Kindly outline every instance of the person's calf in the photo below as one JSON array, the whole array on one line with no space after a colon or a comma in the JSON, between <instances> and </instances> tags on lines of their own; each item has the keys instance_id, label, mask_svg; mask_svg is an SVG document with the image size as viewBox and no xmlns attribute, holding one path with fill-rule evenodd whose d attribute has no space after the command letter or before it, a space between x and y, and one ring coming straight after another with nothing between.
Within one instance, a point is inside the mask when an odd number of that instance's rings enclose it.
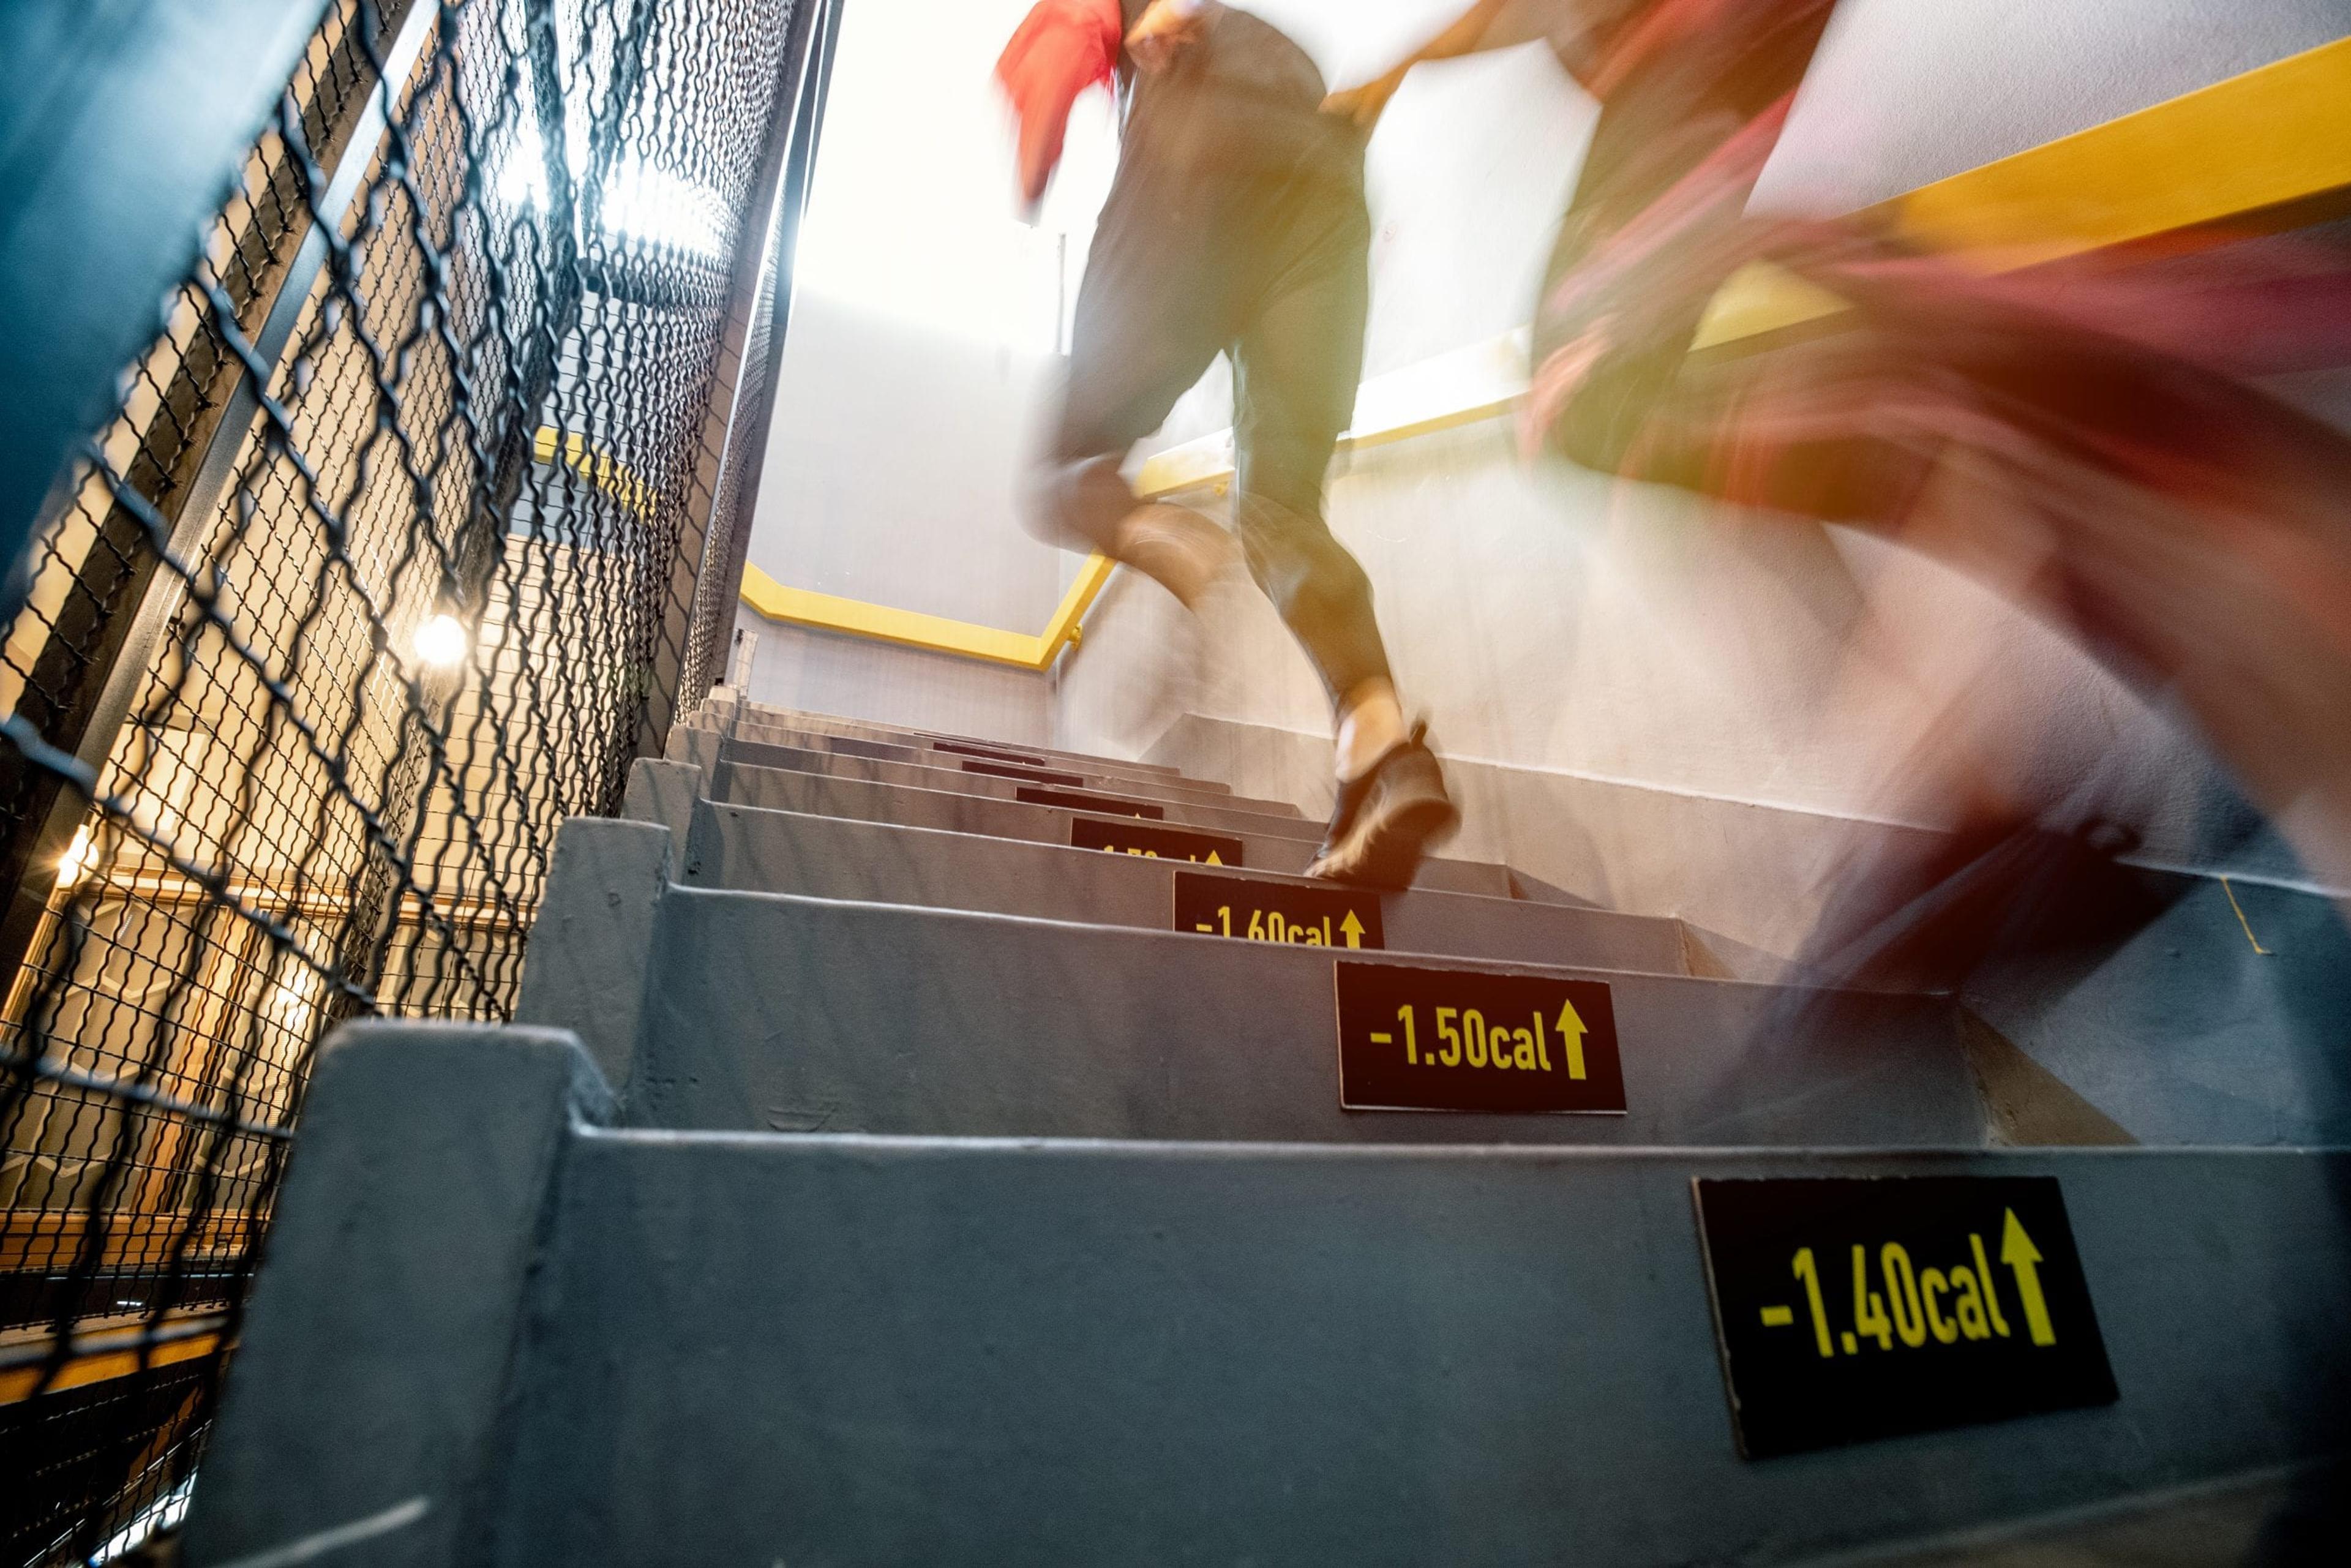
<instances>
[{"instance_id":1,"label":"person's calf","mask_svg":"<svg viewBox=\"0 0 2351 1568\"><path fill-rule=\"evenodd\" d=\"M1365 776L1390 751L1409 739L1409 731L1398 696L1390 679L1378 677L1362 682L1341 700L1335 736L1336 772L1342 784Z\"/></svg>"},{"instance_id":2,"label":"person's calf","mask_svg":"<svg viewBox=\"0 0 2351 1568\"><path fill-rule=\"evenodd\" d=\"M1139 571L1166 588L1186 609L1193 609L1237 553L1231 536L1204 516L1180 507L1140 500L1127 485L1115 457L1102 457L1040 467L1032 474L1024 500L1024 517L1032 535L1066 549L1091 549Z\"/></svg>"},{"instance_id":3,"label":"person's calf","mask_svg":"<svg viewBox=\"0 0 2351 1568\"><path fill-rule=\"evenodd\" d=\"M1154 504L1136 507L1120 521L1111 555L1165 586L1188 610L1196 610L1202 598L1235 559L1236 548L1230 536L1206 517L1178 506Z\"/></svg>"}]
</instances>

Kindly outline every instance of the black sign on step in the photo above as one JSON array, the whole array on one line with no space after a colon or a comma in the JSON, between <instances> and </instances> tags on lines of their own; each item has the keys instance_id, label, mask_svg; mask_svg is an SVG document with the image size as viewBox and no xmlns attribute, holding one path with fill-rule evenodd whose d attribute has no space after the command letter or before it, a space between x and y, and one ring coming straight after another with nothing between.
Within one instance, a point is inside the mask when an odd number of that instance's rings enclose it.
<instances>
[{"instance_id":1,"label":"black sign on step","mask_svg":"<svg viewBox=\"0 0 2351 1568\"><path fill-rule=\"evenodd\" d=\"M1182 872L1175 873L1173 930L1236 938L1323 947L1379 949L1384 947L1379 896L1375 893L1333 886L1316 886Z\"/></svg>"},{"instance_id":2,"label":"black sign on step","mask_svg":"<svg viewBox=\"0 0 2351 1568\"><path fill-rule=\"evenodd\" d=\"M1726 1385L1740 1452L1751 1459L2115 1401L2118 1396L2055 1177L1696 1179L1694 1194Z\"/></svg>"},{"instance_id":3,"label":"black sign on step","mask_svg":"<svg viewBox=\"0 0 2351 1568\"><path fill-rule=\"evenodd\" d=\"M1335 965L1342 1108L1543 1114L1625 1113L1625 1103L1610 988L1604 983L1474 970L1353 962Z\"/></svg>"},{"instance_id":4,"label":"black sign on step","mask_svg":"<svg viewBox=\"0 0 2351 1568\"><path fill-rule=\"evenodd\" d=\"M1228 837L1134 822L1113 822L1081 816L1072 820L1071 846L1143 857L1233 867L1244 865L1242 841Z\"/></svg>"},{"instance_id":5,"label":"black sign on step","mask_svg":"<svg viewBox=\"0 0 2351 1568\"><path fill-rule=\"evenodd\" d=\"M963 760L960 765L963 771L978 775L1000 778L1038 784L1082 788L1086 781L1082 776L975 760Z\"/></svg>"},{"instance_id":6,"label":"black sign on step","mask_svg":"<svg viewBox=\"0 0 2351 1568\"><path fill-rule=\"evenodd\" d=\"M1033 788L1021 788L1016 790L1016 798L1022 802L1080 811L1089 811L1128 816L1153 821L1165 820L1165 808L1159 805L1112 797Z\"/></svg>"}]
</instances>

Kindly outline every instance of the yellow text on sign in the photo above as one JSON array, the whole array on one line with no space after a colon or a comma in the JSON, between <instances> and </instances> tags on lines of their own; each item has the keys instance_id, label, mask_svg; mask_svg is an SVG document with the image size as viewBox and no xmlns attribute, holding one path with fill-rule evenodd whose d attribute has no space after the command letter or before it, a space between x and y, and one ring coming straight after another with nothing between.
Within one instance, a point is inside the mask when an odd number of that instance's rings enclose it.
<instances>
[{"instance_id":1,"label":"yellow text on sign","mask_svg":"<svg viewBox=\"0 0 2351 1568\"><path fill-rule=\"evenodd\" d=\"M1128 848L1123 852L1130 856L1144 858L1161 858L1156 851L1135 848ZM1212 850L1207 855L1203 863L1220 866L1224 864L1217 852ZM1110 852L1121 852L1113 849Z\"/></svg>"},{"instance_id":2,"label":"yellow text on sign","mask_svg":"<svg viewBox=\"0 0 2351 1568\"><path fill-rule=\"evenodd\" d=\"M1406 1004L1397 1009L1407 1064L1516 1071L1553 1071L1546 1021L1540 1009L1530 1013L1531 1027L1488 1021L1478 1009L1435 1008L1436 1031L1442 1044L1422 1051L1414 1006ZM1577 1081L1587 1078L1583 1044L1586 1030L1571 1001L1564 1001L1557 1022L1568 1076ZM1394 1045L1396 1037L1393 1031L1377 1031L1368 1037L1373 1043Z\"/></svg>"},{"instance_id":3,"label":"yellow text on sign","mask_svg":"<svg viewBox=\"0 0 2351 1568\"><path fill-rule=\"evenodd\" d=\"M1907 1247L1888 1240L1873 1254L1865 1244L1850 1248L1853 1328L1838 1330L1833 1326L1817 1260L1811 1247L1800 1248L1791 1261L1792 1276L1802 1284L1816 1351L1822 1359L1861 1354L1868 1343L1885 1351L2011 1337L2013 1332L2002 1306L2001 1289L1981 1233L1970 1233L1968 1257L1944 1266L1915 1267ZM2005 1210L1998 1260L2010 1273L2029 1342L2038 1348L2058 1343L2037 1269L2043 1258L2011 1208ZM1761 1323L1766 1328L1793 1327L1797 1317L1792 1305L1778 1304L1761 1307Z\"/></svg>"},{"instance_id":4,"label":"yellow text on sign","mask_svg":"<svg viewBox=\"0 0 2351 1568\"><path fill-rule=\"evenodd\" d=\"M1251 910L1245 928L1236 931L1230 905L1220 905L1216 923L1197 922L1194 929L1205 934L1291 945L1360 948L1365 927L1353 910L1348 911L1334 929L1327 914L1319 922L1292 920L1280 911Z\"/></svg>"}]
</instances>

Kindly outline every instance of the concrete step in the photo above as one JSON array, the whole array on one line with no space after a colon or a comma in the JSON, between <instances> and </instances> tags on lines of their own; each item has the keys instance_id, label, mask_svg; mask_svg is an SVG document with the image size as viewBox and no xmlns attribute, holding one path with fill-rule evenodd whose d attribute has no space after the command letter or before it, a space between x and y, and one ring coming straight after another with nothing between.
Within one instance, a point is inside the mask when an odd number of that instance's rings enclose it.
<instances>
[{"instance_id":1,"label":"concrete step","mask_svg":"<svg viewBox=\"0 0 2351 1568\"><path fill-rule=\"evenodd\" d=\"M671 805L656 799L645 776L654 768L691 773L673 764L640 761L628 815L669 824L684 849L677 880L691 886L992 913L1153 930L1197 930L1176 920L1178 867L1174 862L1007 840L713 803L699 800L696 778L668 779ZM1496 897L1416 890L1402 894L1363 895L1377 912L1378 931L1365 933L1366 945L1390 951L1687 974L1681 925L1677 921ZM1301 878L1186 866L1182 874L1234 889L1225 907L1241 906L1240 927L1245 938L1252 897L1279 904L1283 890L1323 897L1330 885Z\"/></svg>"},{"instance_id":2,"label":"concrete step","mask_svg":"<svg viewBox=\"0 0 2351 1568\"><path fill-rule=\"evenodd\" d=\"M910 741L893 742L772 727L719 727L698 725L684 727L733 741L830 752L834 755L956 769L970 765L971 770L992 768L1031 774L1072 773L1107 788L1157 788L1207 799L1228 800L1233 797L1229 785L1177 775L1141 771L1097 758L1029 758L1022 759L937 748ZM697 759L680 756L674 744L669 754L679 759Z\"/></svg>"},{"instance_id":3,"label":"concrete step","mask_svg":"<svg viewBox=\"0 0 2351 1568\"><path fill-rule=\"evenodd\" d=\"M268 1560L329 1538L351 1563L1325 1563L1356 1565L1802 1562L2302 1460L2351 1446L2351 1249L2343 1204L2351 1162L2344 1152L1384 1149L676 1134L603 1130L605 1091L571 1041L548 1031L376 1024L346 1030L326 1051L194 1504L186 1560L196 1568ZM1709 1269L1692 1213L1694 1180L2023 1177L2053 1184L2087 1296L2049 1296L2052 1343L2078 1358L2093 1322L2118 1399L1761 1460L1741 1458L1721 1373ZM2031 1392L2023 1268L2001 1245L2008 1340L1863 1350L1839 1387L1914 1389L1955 1364L1998 1368L1999 1396ZM1825 1310L1847 1322L1849 1293L1832 1269Z\"/></svg>"},{"instance_id":4,"label":"concrete step","mask_svg":"<svg viewBox=\"0 0 2351 1568\"><path fill-rule=\"evenodd\" d=\"M1294 874L1303 871L1318 848L1321 830L1301 822L1241 814L1246 827L1197 820L1205 814L1176 807L1160 821L940 790L925 790L722 762L709 776L710 799L725 803L1070 846L1089 833L1123 850L1137 846L1172 859L1186 852L1179 846L1162 846L1165 831L1216 840L1220 862L1229 864L1237 845L1243 868ZM1514 891L1509 869L1495 863L1431 858L1421 864L1414 886L1506 897Z\"/></svg>"},{"instance_id":5,"label":"concrete step","mask_svg":"<svg viewBox=\"0 0 2351 1568\"><path fill-rule=\"evenodd\" d=\"M1093 810L1095 813L1216 831L1289 838L1318 845L1325 831L1322 823L1308 821L1293 810L1279 814L1205 803L1145 799L1104 789L1075 789L1031 785L952 771L931 769L902 769L903 775L931 774L927 782L911 777L858 778L857 768L894 767L849 758L829 765L819 754L727 742L713 747L705 737L701 745L689 745L688 752L711 760L698 762L714 778L727 768L794 772L849 783L865 783L885 788Z\"/></svg>"},{"instance_id":6,"label":"concrete step","mask_svg":"<svg viewBox=\"0 0 2351 1568\"><path fill-rule=\"evenodd\" d=\"M716 703L705 706L696 721L707 727L725 729L736 726L763 726L802 734L824 734L925 748L946 747L960 755L975 755L1046 764L1080 763L1139 777L1184 778L1180 770L1170 765L1101 758L1093 755L950 734L883 725L831 716L747 705L739 709L731 704Z\"/></svg>"},{"instance_id":7,"label":"concrete step","mask_svg":"<svg viewBox=\"0 0 2351 1568\"><path fill-rule=\"evenodd\" d=\"M2200 1568L2207 1564L2270 1565L2279 1568L2335 1561L2351 1529L2351 1457L2261 1468L2248 1474L2197 1480L1990 1526L1942 1532L1932 1540L1857 1554L1843 1552L1807 1568Z\"/></svg>"},{"instance_id":8,"label":"concrete step","mask_svg":"<svg viewBox=\"0 0 2351 1568\"><path fill-rule=\"evenodd\" d=\"M810 744L783 744L726 737L706 731L691 731L670 747L671 758L710 769L722 760L930 789L956 789L1014 800L1022 789L1098 794L1165 808L1176 806L1247 812L1302 823L1301 812L1292 803L1236 797L1228 790L1212 792L1155 781L1109 779L1097 774L1014 767L939 754L875 747L852 754L822 747L822 737L800 737ZM865 753L894 749L896 758L883 758Z\"/></svg>"},{"instance_id":9,"label":"concrete step","mask_svg":"<svg viewBox=\"0 0 2351 1568\"><path fill-rule=\"evenodd\" d=\"M1350 1005L1358 1102L1376 1105L1420 1103L1366 1092L1394 1077L1408 1041L1395 1039L1396 956L947 910L707 890L668 883L670 831L652 824L578 818L564 825L517 1005L517 1020L574 1030L622 1092L632 1124L676 1128L959 1135L1431 1143L1982 1145L1992 1130L1955 1009L1942 998L1818 992L1676 976L1419 957L1404 966L1416 1043L1438 1051L1441 1007L1478 1024L1545 1015L1541 1070L1529 1038L1522 1075L1478 1060L1481 1071L1427 1063L1405 1087L1416 1093L1558 1093L1576 1106L1621 1106L1622 1114L1488 1113L1510 1100L1476 1099L1481 1113L1342 1108L1341 1006ZM1590 1030L1581 1081L1564 1057L1569 1029L1552 991L1572 981L1576 1026ZM1540 989L1537 1010L1515 998Z\"/></svg>"}]
</instances>

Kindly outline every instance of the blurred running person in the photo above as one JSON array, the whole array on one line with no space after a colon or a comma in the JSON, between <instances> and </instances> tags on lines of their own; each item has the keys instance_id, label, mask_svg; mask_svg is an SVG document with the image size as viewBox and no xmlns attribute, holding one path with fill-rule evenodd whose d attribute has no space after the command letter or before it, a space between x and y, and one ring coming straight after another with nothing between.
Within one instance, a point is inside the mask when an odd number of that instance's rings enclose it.
<instances>
[{"instance_id":1,"label":"blurred running person","mask_svg":"<svg viewBox=\"0 0 2351 1568\"><path fill-rule=\"evenodd\" d=\"M1080 289L1065 396L1029 499L1031 528L1063 548L1093 549L1145 573L1193 609L1231 555L1230 536L1197 511L1139 499L1120 474L1123 461L1224 352L1233 362L1236 449L1235 519L1248 566L1320 674L1335 709L1338 800L1329 832L1308 874L1390 889L1407 885L1426 849L1455 830L1459 818L1422 727L1405 722L1361 565L1330 532L1322 512L1325 471L1354 407L1368 304L1369 221L1364 193L1363 137L1320 110L1326 88L1315 66L1291 40L1256 16L1207 0L1042 0L1019 27L997 70L1019 116L1021 193L1033 210L1058 164L1071 102L1090 86L1115 84L1123 110L1121 156Z\"/></svg>"},{"instance_id":2,"label":"blurred running person","mask_svg":"<svg viewBox=\"0 0 2351 1568\"><path fill-rule=\"evenodd\" d=\"M1670 484L1746 507L1855 524L1959 567L2030 608L2144 695L2184 708L2319 882L2351 887L2351 436L2275 396L2257 378L2339 366L2351 348L2351 246L2326 228L2187 258L2117 246L1998 276L1926 253L1884 208L1827 220L1750 214L1746 207L1828 23L1831 0L1478 0L1435 39L1379 78L1331 99L1332 114L1365 131L1415 65L1542 38L1603 107L1536 311L1526 442L1625 479ZM1817 329L1742 353L1693 353L1698 329L1727 280L1788 276L1842 306ZM1995 870L2017 838L2041 830L2032 804L1985 799L1960 836ZM1877 932L1832 948L1867 956L1884 945Z\"/></svg>"}]
</instances>

